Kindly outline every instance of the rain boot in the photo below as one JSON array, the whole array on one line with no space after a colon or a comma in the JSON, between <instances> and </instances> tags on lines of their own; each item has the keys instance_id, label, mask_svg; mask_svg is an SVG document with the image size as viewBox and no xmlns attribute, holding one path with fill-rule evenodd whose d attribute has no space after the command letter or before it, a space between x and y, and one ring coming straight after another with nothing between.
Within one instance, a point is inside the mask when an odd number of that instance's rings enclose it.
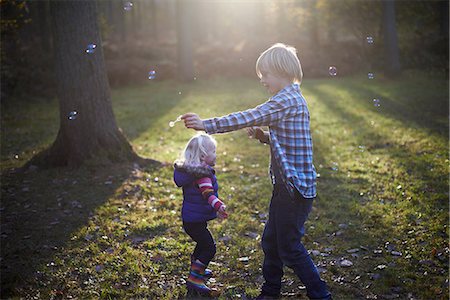
<instances>
[{"instance_id":1,"label":"rain boot","mask_svg":"<svg viewBox=\"0 0 450 300\"><path fill-rule=\"evenodd\" d=\"M192 262L189 276L187 280L186 279L186 284L189 292L190 291L195 292L201 295L207 296L211 295L212 290L205 284L204 272L206 268L206 265L205 265L198 260L196 260Z\"/></svg>"},{"instance_id":2,"label":"rain boot","mask_svg":"<svg viewBox=\"0 0 450 300\"><path fill-rule=\"evenodd\" d=\"M206 282L209 278L213 277L213 273L211 269L206 268L203 277L204 275L205 281ZM191 264L197 260L192 254L191 256Z\"/></svg>"}]
</instances>

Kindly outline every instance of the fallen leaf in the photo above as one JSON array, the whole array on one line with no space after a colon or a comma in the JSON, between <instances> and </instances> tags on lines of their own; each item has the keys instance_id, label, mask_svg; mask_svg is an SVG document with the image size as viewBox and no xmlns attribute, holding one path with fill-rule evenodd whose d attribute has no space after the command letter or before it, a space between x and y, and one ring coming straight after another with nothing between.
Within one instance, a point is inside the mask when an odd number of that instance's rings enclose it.
<instances>
[{"instance_id":1,"label":"fallen leaf","mask_svg":"<svg viewBox=\"0 0 450 300\"><path fill-rule=\"evenodd\" d=\"M349 267L353 266L353 263L351 261L347 260L343 259L345 260L340 261L340 266L343 267Z\"/></svg>"}]
</instances>

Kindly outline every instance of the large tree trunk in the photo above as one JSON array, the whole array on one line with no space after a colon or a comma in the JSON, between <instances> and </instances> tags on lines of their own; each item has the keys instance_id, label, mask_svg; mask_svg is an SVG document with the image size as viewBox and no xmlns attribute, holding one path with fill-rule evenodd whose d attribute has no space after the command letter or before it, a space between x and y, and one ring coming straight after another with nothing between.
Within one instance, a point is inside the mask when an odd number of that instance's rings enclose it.
<instances>
[{"instance_id":1,"label":"large tree trunk","mask_svg":"<svg viewBox=\"0 0 450 300\"><path fill-rule=\"evenodd\" d=\"M401 68L399 58L399 54L397 34L396 28L395 7L395 2L390 0L383 1L384 32L385 54L385 65L386 75L391 76L398 76L401 72Z\"/></svg>"},{"instance_id":2,"label":"large tree trunk","mask_svg":"<svg viewBox=\"0 0 450 300\"><path fill-rule=\"evenodd\" d=\"M440 31L444 38L444 40L449 38L449 0L439 1L440 21Z\"/></svg>"},{"instance_id":3,"label":"large tree trunk","mask_svg":"<svg viewBox=\"0 0 450 300\"><path fill-rule=\"evenodd\" d=\"M53 51L52 46L52 37L49 22L50 18L49 13L49 2L46 0L37 2L38 8L38 14L37 25L40 31L40 35L41 47L44 52L50 53Z\"/></svg>"},{"instance_id":4,"label":"large tree trunk","mask_svg":"<svg viewBox=\"0 0 450 300\"><path fill-rule=\"evenodd\" d=\"M121 47L126 47L127 35L127 29L125 17L124 3L121 1L109 1L112 3L113 15L113 24L114 24L113 28L114 28L113 32L117 39L117 41L121 43Z\"/></svg>"},{"instance_id":5,"label":"large tree trunk","mask_svg":"<svg viewBox=\"0 0 450 300\"><path fill-rule=\"evenodd\" d=\"M107 162L129 160L137 158L132 148L117 126L112 107L109 84L106 73L99 31L97 21L96 4L94 0L84 1L63 1L53 0L50 4L55 56L55 69L57 84L57 96L59 100L60 118L60 128L55 141L51 147L38 155L29 163L48 167L55 166L79 166L86 160L94 158ZM91 54L86 53L87 44L96 44L95 52ZM69 120L70 113L76 111L75 119Z\"/></svg>"},{"instance_id":6,"label":"large tree trunk","mask_svg":"<svg viewBox=\"0 0 450 300\"><path fill-rule=\"evenodd\" d=\"M178 64L178 76L180 80L185 81L192 81L194 76L192 38L192 5L189 1L181 0L177 0L177 42Z\"/></svg>"},{"instance_id":7,"label":"large tree trunk","mask_svg":"<svg viewBox=\"0 0 450 300\"><path fill-rule=\"evenodd\" d=\"M157 14L157 10L159 6L156 5L155 0L150 0L150 4L151 16L150 23L149 23L151 27L150 30L152 39L156 42L158 42L158 29Z\"/></svg>"},{"instance_id":8,"label":"large tree trunk","mask_svg":"<svg viewBox=\"0 0 450 300\"><path fill-rule=\"evenodd\" d=\"M310 25L309 29L310 33L310 39L309 37L310 43L310 47L317 48L315 49L319 49L321 48L319 44L319 23L317 9L317 1L315 0L310 0L310 2L308 2L309 10L310 8L311 15L309 19L310 21Z\"/></svg>"}]
</instances>

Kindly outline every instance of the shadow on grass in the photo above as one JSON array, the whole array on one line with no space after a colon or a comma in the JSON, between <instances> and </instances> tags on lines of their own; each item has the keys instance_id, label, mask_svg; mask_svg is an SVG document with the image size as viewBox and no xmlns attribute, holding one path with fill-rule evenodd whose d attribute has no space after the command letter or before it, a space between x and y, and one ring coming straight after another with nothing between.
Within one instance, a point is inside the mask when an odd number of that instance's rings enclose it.
<instances>
[{"instance_id":1,"label":"shadow on grass","mask_svg":"<svg viewBox=\"0 0 450 300\"><path fill-rule=\"evenodd\" d=\"M413 124L416 126L427 129L431 132L438 133L441 137L448 138L449 133L448 120L449 104L448 100L449 96L448 90L442 90L443 92L438 92L439 96L435 98L434 91L428 91L424 92L416 87L417 91L412 91L408 89L412 87L410 82L405 83L401 82L395 84L396 89L387 87L382 92L388 91L393 96L389 97L383 96L382 93L377 93L372 90L362 89L362 85L352 81L348 81L346 85L353 93L364 97L371 93L373 94L373 97L364 101L364 105L369 111L373 106L372 99L379 99L383 113L392 118L397 119L407 124ZM426 97L432 97L431 99Z\"/></svg>"},{"instance_id":2,"label":"shadow on grass","mask_svg":"<svg viewBox=\"0 0 450 300\"><path fill-rule=\"evenodd\" d=\"M317 179L318 184L317 189L318 194L313 206L313 211L307 223L307 227L312 226L313 230L305 236L305 240L310 244L311 250L320 250L321 256L311 256L317 266L325 271L321 276L329 286L334 298L339 299L365 299L373 294L369 291L360 287L372 284L372 280L365 275L365 270L373 269L379 262L381 258L364 259L362 253L366 256L371 256L371 252L384 242L367 229L366 218L359 213L358 208L362 203L363 199L359 196L360 187L369 184L366 179L359 178L355 184L355 178L349 179L342 171L333 171L329 165L332 159L330 154L334 151L328 141L324 140L319 136L314 136L314 160L316 167L323 164L323 168L318 168L321 177ZM354 271L362 275L361 282L355 283L345 283L339 282L339 278L354 276ZM348 259L354 264L352 269L344 269L339 266L339 260ZM350 255L347 250L361 247L361 257ZM331 249L331 255L327 253L327 249Z\"/></svg>"},{"instance_id":3,"label":"shadow on grass","mask_svg":"<svg viewBox=\"0 0 450 300\"><path fill-rule=\"evenodd\" d=\"M95 218L96 210L107 202L130 175L136 166L129 164L123 164L101 169L85 167L77 170L57 169L31 171L19 173L12 170L6 171L2 174L1 228L1 292L2 298L6 298L19 296L34 297L39 291L29 289L37 283L43 288L46 284L39 270L46 267L52 268L55 264L54 259L58 253L62 252L73 235ZM157 170L156 166L148 167L148 171ZM92 238L87 235L83 238L88 241Z\"/></svg>"},{"instance_id":4,"label":"shadow on grass","mask_svg":"<svg viewBox=\"0 0 450 300\"><path fill-rule=\"evenodd\" d=\"M377 131L368 124L368 120L363 117L347 111L332 97L331 93L323 91L311 85L309 89L318 99L328 107L329 111L339 118L343 123L352 124L359 127L358 131L361 137L367 139L364 142L368 150L373 152L382 150L396 162L396 168L404 171L410 175L416 182L422 182L425 178L434 185L439 192L444 193L447 185L445 182L446 174L441 174L435 171L430 171L430 165L433 163L426 157L421 155L422 153L413 152L407 145L403 145L391 137L384 135ZM433 149L440 151L445 149ZM424 120L423 123L430 124Z\"/></svg>"},{"instance_id":5,"label":"shadow on grass","mask_svg":"<svg viewBox=\"0 0 450 300\"><path fill-rule=\"evenodd\" d=\"M195 85L191 84L171 82L160 82L157 86L140 86L119 90L113 92L114 107L116 118L118 123L123 129L128 139L133 140L154 126L161 119L166 117L167 113L177 107L184 98L189 96L192 91L196 89ZM174 114L168 119L174 120L179 116ZM180 90L184 90L182 94L178 94Z\"/></svg>"},{"instance_id":6,"label":"shadow on grass","mask_svg":"<svg viewBox=\"0 0 450 300\"><path fill-rule=\"evenodd\" d=\"M326 106L326 111L339 121L324 126L332 126L344 128L349 127L355 128L356 136L349 136L349 141L343 142L342 148L346 151L348 146L353 146L354 150L350 157L362 155L381 153L388 156L393 168L396 172L392 174L372 174L371 169L359 174L362 170L350 169L350 177L340 170L331 172L331 159L338 161L340 154L334 155L336 151L328 139L318 134L314 136L315 166L322 164L326 166L318 170L321 176L318 180L318 198L317 207L318 221L311 223L318 229L322 225L317 223L330 222L336 227L336 222L352 224L343 234L332 239L333 235L323 238L319 242L324 245L333 244L337 247L357 247L362 245L371 251L360 250L369 260L356 259L341 249L341 258L350 259L354 264L355 270L364 277L365 270L374 270L377 265L392 261L394 266L382 275L382 280L375 282L368 280L364 283L352 284L348 287L337 284L331 285L336 297L366 298L367 294L377 295L391 293L390 286L402 286L404 290L400 298L407 297L406 289L418 295L420 290L411 290L411 286L400 280L406 276L420 276L424 272L419 262L420 256L415 256L406 267L403 262L396 264L389 252L382 256L373 255L372 251L376 249L384 249L385 243L411 238L389 229L391 225L382 210L396 207L395 205L378 207L378 192L383 188L396 190L397 181L401 181L404 188L411 184L423 189L424 198L418 197L409 203L398 189L392 199L384 199L394 202L406 202L413 211L426 215L428 219L438 218L437 223L446 224L448 220L442 213L436 214L441 209L448 211L448 201L442 201L449 184L444 173L430 171L430 162L435 154L421 155L399 141L371 127L363 116L348 111L331 94L309 85L308 90ZM411 246L417 249L424 246L411 243L397 247L407 253ZM445 232L440 232L442 227L428 229L436 239ZM380 185L370 176L384 176L383 184L387 181L392 185ZM352 145L353 142L364 144L367 148L364 153L358 153L358 147ZM373 192L374 199L360 195L360 190L367 191L367 189ZM329 267L334 279L342 276L343 272ZM356 289L356 285L363 286L368 284L373 287L369 290ZM399 210L393 213L406 218L406 211ZM408 174L408 178L399 178L397 174ZM420 228L412 223L408 230ZM342 134L341 132L328 130L332 133ZM436 193L433 199L430 193ZM428 247L436 247L437 243ZM400 222L398 226L406 225ZM344 158L348 163L349 157ZM346 136L338 138L342 140Z\"/></svg>"}]
</instances>

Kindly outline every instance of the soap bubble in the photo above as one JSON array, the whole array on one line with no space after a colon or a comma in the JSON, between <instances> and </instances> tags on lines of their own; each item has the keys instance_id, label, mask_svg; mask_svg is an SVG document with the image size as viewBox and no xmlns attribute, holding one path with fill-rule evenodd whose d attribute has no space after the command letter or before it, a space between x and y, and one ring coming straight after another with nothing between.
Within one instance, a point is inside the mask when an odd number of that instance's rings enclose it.
<instances>
[{"instance_id":1,"label":"soap bubble","mask_svg":"<svg viewBox=\"0 0 450 300\"><path fill-rule=\"evenodd\" d=\"M90 44L87 46L86 53L90 54L93 54L94 53L96 48L96 44Z\"/></svg>"},{"instance_id":2,"label":"soap bubble","mask_svg":"<svg viewBox=\"0 0 450 300\"><path fill-rule=\"evenodd\" d=\"M337 68L334 66L330 66L329 69L329 74L332 76L336 76L337 74Z\"/></svg>"},{"instance_id":3,"label":"soap bubble","mask_svg":"<svg viewBox=\"0 0 450 300\"><path fill-rule=\"evenodd\" d=\"M155 79L156 77L156 71L154 70L150 70L148 74L148 79L151 80Z\"/></svg>"},{"instance_id":4,"label":"soap bubble","mask_svg":"<svg viewBox=\"0 0 450 300\"><path fill-rule=\"evenodd\" d=\"M125 11L130 11L132 9L133 3L131 2L125 2L124 7L123 7Z\"/></svg>"},{"instance_id":5,"label":"soap bubble","mask_svg":"<svg viewBox=\"0 0 450 300\"><path fill-rule=\"evenodd\" d=\"M375 75L374 77L374 73L369 72L368 75L368 79L374 79Z\"/></svg>"},{"instance_id":6,"label":"soap bubble","mask_svg":"<svg viewBox=\"0 0 450 300\"><path fill-rule=\"evenodd\" d=\"M74 120L76 119L78 114L77 111L71 111L68 116L69 121L70 120Z\"/></svg>"},{"instance_id":7,"label":"soap bubble","mask_svg":"<svg viewBox=\"0 0 450 300\"><path fill-rule=\"evenodd\" d=\"M373 103L375 107L380 107L381 105L380 100L378 99L373 99Z\"/></svg>"}]
</instances>

